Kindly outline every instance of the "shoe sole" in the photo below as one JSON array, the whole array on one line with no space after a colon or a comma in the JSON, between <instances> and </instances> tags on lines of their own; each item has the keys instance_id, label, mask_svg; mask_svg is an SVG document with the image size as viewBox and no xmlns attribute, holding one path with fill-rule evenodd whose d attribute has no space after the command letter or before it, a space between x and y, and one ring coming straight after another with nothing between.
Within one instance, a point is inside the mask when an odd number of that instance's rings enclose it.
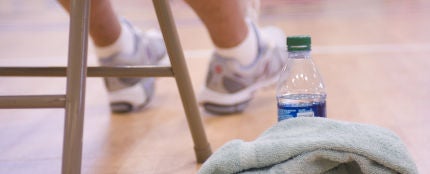
<instances>
[{"instance_id":1,"label":"shoe sole","mask_svg":"<svg viewBox=\"0 0 430 174\"><path fill-rule=\"evenodd\" d=\"M114 113L126 113L140 110L149 104L154 94L155 84L155 79L142 79L140 82L130 87L124 89L109 93L110 102L111 110ZM143 80L151 80L149 81L143 82L145 81ZM144 99L143 103L142 99ZM137 97L140 96L142 97Z\"/></svg>"},{"instance_id":2,"label":"shoe sole","mask_svg":"<svg viewBox=\"0 0 430 174\"><path fill-rule=\"evenodd\" d=\"M210 113L218 115L226 115L240 113L247 107L250 101L251 100L248 100L241 103L236 104L232 105L222 105L211 103L204 103L202 104L205 110Z\"/></svg>"},{"instance_id":3,"label":"shoe sole","mask_svg":"<svg viewBox=\"0 0 430 174\"><path fill-rule=\"evenodd\" d=\"M110 104L111 110L113 113L120 114L130 113L131 112L138 111L146 107L147 103L148 105L152 97L149 98L147 98L145 102L137 106L134 106L128 102L114 102Z\"/></svg>"}]
</instances>

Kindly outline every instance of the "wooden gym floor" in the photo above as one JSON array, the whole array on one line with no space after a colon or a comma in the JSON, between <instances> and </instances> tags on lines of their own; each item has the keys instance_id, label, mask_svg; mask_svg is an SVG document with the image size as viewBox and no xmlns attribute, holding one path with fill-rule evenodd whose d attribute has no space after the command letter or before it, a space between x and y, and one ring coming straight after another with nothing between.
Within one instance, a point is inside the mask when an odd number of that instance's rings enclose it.
<instances>
[{"instance_id":1,"label":"wooden gym floor","mask_svg":"<svg viewBox=\"0 0 430 174\"><path fill-rule=\"evenodd\" d=\"M289 35L310 34L313 40L313 57L325 81L328 93L328 117L332 119L372 124L386 127L398 134L407 146L421 173L430 173L430 119L429 115L430 101L430 23L430 1L423 0L409 1L367 0L360 1L346 0L265 0L262 5L261 25L277 25ZM101 78L90 78L87 82L87 91L82 173L195 173L201 166L195 162L193 147L175 82L172 78L158 78L156 95L149 107L141 112L124 115L110 114L105 90ZM1 0L0 5L0 66L37 66L66 65L68 17L54 0L37 0L29 1ZM0 110L0 173L60 173L64 114L63 109L43 109L39 110ZM225 117L217 117L202 111L202 117L210 143L215 150L228 141L234 139L252 140L276 122L275 88L267 88L255 94L255 98L244 113ZM195 91L198 92L203 83L212 45L203 26L192 11L182 1L174 0L172 6L187 59ZM65 78L20 78L0 77L0 95L35 94L63 94L65 90ZM158 26L150 0L114 0L117 11L143 29ZM91 46L89 52L89 65L98 65Z\"/></svg>"}]
</instances>

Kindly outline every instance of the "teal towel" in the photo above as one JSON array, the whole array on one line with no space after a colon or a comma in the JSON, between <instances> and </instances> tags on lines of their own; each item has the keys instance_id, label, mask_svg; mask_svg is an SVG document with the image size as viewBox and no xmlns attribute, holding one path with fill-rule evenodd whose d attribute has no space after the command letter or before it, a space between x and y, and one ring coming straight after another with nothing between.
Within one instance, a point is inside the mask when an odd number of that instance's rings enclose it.
<instances>
[{"instance_id":1,"label":"teal towel","mask_svg":"<svg viewBox=\"0 0 430 174\"><path fill-rule=\"evenodd\" d=\"M366 173L379 174L392 173L413 174L418 173L416 166L407 151L406 147L398 137L392 132L386 129L379 127L370 125L337 121L324 118L295 118L282 121L266 131L260 137L253 141L249 142L245 142L241 140L234 140L227 143L214 153L202 166L199 172L201 174L220 174L243 173L249 174L264 173L279 174L277 173L300 174L333 173Z\"/></svg>"}]
</instances>

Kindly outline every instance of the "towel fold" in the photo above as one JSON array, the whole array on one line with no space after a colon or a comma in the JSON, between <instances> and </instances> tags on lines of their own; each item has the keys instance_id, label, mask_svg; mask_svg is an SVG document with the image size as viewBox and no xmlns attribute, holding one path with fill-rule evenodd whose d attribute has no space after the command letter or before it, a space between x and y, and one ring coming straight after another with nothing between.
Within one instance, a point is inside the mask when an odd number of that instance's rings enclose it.
<instances>
[{"instance_id":1,"label":"towel fold","mask_svg":"<svg viewBox=\"0 0 430 174\"><path fill-rule=\"evenodd\" d=\"M259 173L282 173L295 174L338 173L372 173L379 174L392 173L413 174L418 173L416 166L408 153L406 148L400 139L392 132L386 129L379 127L370 125L337 121L325 118L317 118L297 118L285 120L280 122L265 132L258 138L251 142L245 142L241 140L234 140L227 143L214 153L201 167L199 173L202 174L219 174L242 173L250 174Z\"/></svg>"}]
</instances>

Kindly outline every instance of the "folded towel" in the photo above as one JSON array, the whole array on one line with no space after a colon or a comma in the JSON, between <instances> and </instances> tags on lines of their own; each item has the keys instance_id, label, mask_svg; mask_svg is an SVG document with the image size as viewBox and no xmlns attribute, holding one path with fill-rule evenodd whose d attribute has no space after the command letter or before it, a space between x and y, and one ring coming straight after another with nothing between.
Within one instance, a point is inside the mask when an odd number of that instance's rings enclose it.
<instances>
[{"instance_id":1,"label":"folded towel","mask_svg":"<svg viewBox=\"0 0 430 174\"><path fill-rule=\"evenodd\" d=\"M241 140L234 140L227 143L214 153L202 166L199 172L201 174L216 174L245 173L249 174L260 173L283 173L294 174L301 173L305 174L324 173L373 173L377 174L394 173L414 174L418 172L415 164L408 153L406 148L402 142L395 134L388 130L380 127L365 124L351 123L322 118L295 118L282 121L269 129L258 138L251 142L245 142Z\"/></svg>"}]
</instances>

